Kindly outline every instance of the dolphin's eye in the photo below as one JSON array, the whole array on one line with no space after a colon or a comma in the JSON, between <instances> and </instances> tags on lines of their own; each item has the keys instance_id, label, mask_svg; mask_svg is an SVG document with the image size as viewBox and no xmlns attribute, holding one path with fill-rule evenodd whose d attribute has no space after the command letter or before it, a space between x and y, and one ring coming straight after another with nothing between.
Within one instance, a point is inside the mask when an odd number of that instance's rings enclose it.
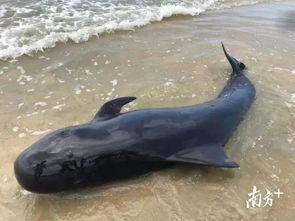
<instances>
[{"instance_id":1,"label":"dolphin's eye","mask_svg":"<svg viewBox=\"0 0 295 221\"><path fill-rule=\"evenodd\" d=\"M60 134L61 137L68 137L70 134L70 132L68 131L62 131Z\"/></svg>"}]
</instances>

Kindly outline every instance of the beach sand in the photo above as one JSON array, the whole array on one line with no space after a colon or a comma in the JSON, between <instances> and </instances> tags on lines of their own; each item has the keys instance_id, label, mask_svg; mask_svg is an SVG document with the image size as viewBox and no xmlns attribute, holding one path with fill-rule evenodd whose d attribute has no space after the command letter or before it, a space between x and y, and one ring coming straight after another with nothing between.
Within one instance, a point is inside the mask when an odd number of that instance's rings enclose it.
<instances>
[{"instance_id":1,"label":"beach sand","mask_svg":"<svg viewBox=\"0 0 295 221\"><path fill-rule=\"evenodd\" d=\"M22 56L16 59L0 62L0 139L1 143L0 162L0 220L129 220L295 220L295 139L295 22L295 1L282 1L274 3L268 3L207 12L197 16L177 16L130 31L120 31L95 37L84 43L59 43L56 47L37 53L33 56ZM51 195L39 195L26 192L17 184L13 171L13 162L21 151L50 131L67 126L89 122L101 105L108 100L121 96L136 96L137 100L126 106L125 111L150 107L172 107L190 105L214 99L225 84L231 71L221 49L222 40L230 54L240 59L248 68L248 75L257 90L257 98L244 120L225 147L229 157L240 164L240 169L221 169L191 166L182 166L154 173L135 179L99 187ZM279 189L285 193L279 198L273 196L273 205L259 208L246 209L246 201L254 185L265 195L267 189L273 191Z\"/></svg>"}]
</instances>

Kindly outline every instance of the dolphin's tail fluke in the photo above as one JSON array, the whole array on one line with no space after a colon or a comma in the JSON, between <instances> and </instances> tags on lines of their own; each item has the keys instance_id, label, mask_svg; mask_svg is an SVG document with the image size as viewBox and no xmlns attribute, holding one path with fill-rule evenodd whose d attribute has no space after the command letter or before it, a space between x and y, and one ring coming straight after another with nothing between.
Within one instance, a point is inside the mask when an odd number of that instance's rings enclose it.
<instances>
[{"instance_id":1,"label":"dolphin's tail fluke","mask_svg":"<svg viewBox=\"0 0 295 221\"><path fill-rule=\"evenodd\" d=\"M221 42L224 53L229 62L230 63L233 70L233 73L237 74L241 74L244 69L246 68L245 64L244 64L228 54L224 46L223 42Z\"/></svg>"}]
</instances>

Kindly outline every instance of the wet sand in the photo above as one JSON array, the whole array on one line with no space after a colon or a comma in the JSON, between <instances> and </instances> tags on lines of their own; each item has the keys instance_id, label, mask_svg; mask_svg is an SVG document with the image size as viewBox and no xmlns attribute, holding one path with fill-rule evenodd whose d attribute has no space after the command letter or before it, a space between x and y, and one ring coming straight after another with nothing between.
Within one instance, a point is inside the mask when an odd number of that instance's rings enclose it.
<instances>
[{"instance_id":1,"label":"wet sand","mask_svg":"<svg viewBox=\"0 0 295 221\"><path fill-rule=\"evenodd\" d=\"M208 12L195 17L178 16L131 31L117 32L100 36L84 43L62 43L53 48L38 53L31 57L23 56L16 60L0 61L0 138L2 146L0 154L0 220L211 220L295 220L295 178L293 174L295 169L295 151L294 147L295 127L295 68L294 64L295 52L295 44L294 1L283 1ZM190 105L207 101L214 98L223 87L230 74L230 69L221 50L220 41L223 41L230 53L243 61L248 67L248 75L257 88L257 98L244 120L226 146L226 151L232 159L240 164L240 169L221 169L186 165L154 173L132 180L76 191L50 195L37 195L24 191L16 182L13 172L13 162L19 153L48 132L62 127L90 121L98 109L105 101L120 96L136 96L137 100L126 107L125 111L150 107L170 107ZM262 208L246 209L246 200L254 184L264 193L266 187L271 190L281 189L284 193L280 199L273 197L273 205Z\"/></svg>"}]
</instances>

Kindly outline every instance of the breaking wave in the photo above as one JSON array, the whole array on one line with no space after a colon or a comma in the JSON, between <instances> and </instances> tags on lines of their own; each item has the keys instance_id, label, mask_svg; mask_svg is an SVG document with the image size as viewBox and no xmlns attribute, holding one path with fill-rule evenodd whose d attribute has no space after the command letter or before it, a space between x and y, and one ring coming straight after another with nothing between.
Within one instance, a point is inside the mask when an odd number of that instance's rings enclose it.
<instances>
[{"instance_id":1,"label":"breaking wave","mask_svg":"<svg viewBox=\"0 0 295 221\"><path fill-rule=\"evenodd\" d=\"M8 1L0 6L0 59L4 60L10 58L14 58L25 54L29 54L49 48L54 47L57 42L64 42L71 40L76 43L86 41L92 36L99 35L105 32L110 32L116 30L129 30L138 27L143 26L155 21L160 21L165 18L175 15L197 15L209 9L219 8L226 5L227 0L187 0L185 1L177 0L88 0L84 1L80 0L26 0L25 2L15 1Z\"/></svg>"}]
</instances>

